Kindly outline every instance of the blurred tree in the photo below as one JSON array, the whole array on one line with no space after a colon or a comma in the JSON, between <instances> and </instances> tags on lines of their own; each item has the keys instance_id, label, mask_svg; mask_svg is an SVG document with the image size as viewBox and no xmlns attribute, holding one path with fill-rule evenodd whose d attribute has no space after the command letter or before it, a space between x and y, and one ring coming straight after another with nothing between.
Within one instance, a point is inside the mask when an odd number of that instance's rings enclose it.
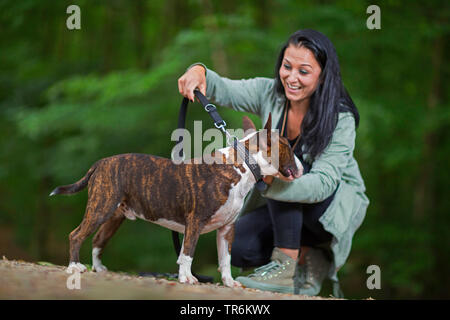
<instances>
[{"instance_id":1,"label":"blurred tree","mask_svg":"<svg viewBox=\"0 0 450 320\"><path fill-rule=\"evenodd\" d=\"M366 220L355 236L353 250L348 262L341 272L344 290L348 297L431 298L448 297L449 280L444 276L450 261L448 177L450 110L448 100L448 66L449 7L447 1L414 2L386 1L380 2L382 30L368 30L366 9L371 1L319 0L291 1L224 1L215 0L125 1L77 0L81 10L81 31L71 31L66 28L66 7L74 1L30 0L3 0L0 5L0 227L13 231L14 241L36 259L66 264L68 248L67 235L80 223L86 200L86 191L74 197L47 198L54 186L75 182L99 158L125 152L144 152L169 157L173 143L169 142L171 132L175 128L180 100L176 80L192 62L201 61L224 76L234 78L273 77L278 50L291 33L300 28L312 28L323 32L333 41L339 56L344 82L362 115L355 150L371 201ZM112 270L136 270L175 271L176 265L168 230L137 222L122 226L106 250L105 261ZM198 268L209 271L216 268L215 240L213 234L204 236L196 253ZM372 264L381 266L383 288L379 293L365 289L366 267ZM210 128L210 120L200 108L191 108L188 117L189 128L194 120L204 120L203 129ZM240 127L241 115L223 108L221 112L231 129ZM86 243L82 252L83 261L90 261L90 245ZM9 247L5 246L0 253L8 255Z\"/></svg>"}]
</instances>

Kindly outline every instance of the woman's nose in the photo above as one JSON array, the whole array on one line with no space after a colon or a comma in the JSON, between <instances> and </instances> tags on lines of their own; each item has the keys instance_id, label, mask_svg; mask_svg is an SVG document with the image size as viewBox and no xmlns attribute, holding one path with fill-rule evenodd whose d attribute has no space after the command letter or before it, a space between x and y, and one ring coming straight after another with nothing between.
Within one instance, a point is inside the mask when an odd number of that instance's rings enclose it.
<instances>
[{"instance_id":1,"label":"woman's nose","mask_svg":"<svg viewBox=\"0 0 450 320\"><path fill-rule=\"evenodd\" d=\"M292 82L297 80L299 79L298 75L295 71L291 71L289 74L287 79L290 81L292 81Z\"/></svg>"},{"instance_id":2,"label":"woman's nose","mask_svg":"<svg viewBox=\"0 0 450 320\"><path fill-rule=\"evenodd\" d=\"M296 82L300 81L298 76L293 72L291 72L288 77L287 80L290 82Z\"/></svg>"}]
</instances>

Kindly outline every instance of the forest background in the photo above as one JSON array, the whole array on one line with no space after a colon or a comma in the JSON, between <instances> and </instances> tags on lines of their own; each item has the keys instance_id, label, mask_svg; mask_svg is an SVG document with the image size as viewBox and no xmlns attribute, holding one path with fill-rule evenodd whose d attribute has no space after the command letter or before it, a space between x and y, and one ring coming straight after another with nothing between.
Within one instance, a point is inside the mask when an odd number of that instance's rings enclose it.
<instances>
[{"instance_id":1,"label":"forest background","mask_svg":"<svg viewBox=\"0 0 450 320\"><path fill-rule=\"evenodd\" d=\"M355 154L371 201L365 221L355 235L351 255L339 274L347 298L450 298L450 250L449 213L450 143L449 72L449 1L383 1L315 0L303 1L271 0L107 1L1 0L0 8L0 254L12 259L49 262L64 265L68 264L68 234L81 222L87 198L87 191L71 197L47 197L55 186L76 182L97 159L121 153L138 152L169 157L174 144L169 138L177 123L177 115L181 97L178 93L177 80L191 63L200 61L223 76L235 79L257 77L273 77L276 58L281 46L294 31L304 28L316 29L327 35L335 45L339 58L344 83L359 109L361 119L357 134ZM140 272L144 271L177 272L176 259L169 230L141 221L126 221L105 249L104 264L114 271ZM194 271L214 276L218 280L215 232L201 236L194 260ZM81 30L68 30L66 21L70 15L65 11L70 4L79 5L81 12ZM368 30L366 8L374 3L381 9L381 29ZM381 271L381 290L368 290L366 268L377 264ZM203 120L203 129L211 128L211 121L197 103L198 108L191 106L187 120L191 129L194 120ZM229 128L240 128L242 115L222 107L220 111ZM91 242L86 240L81 253L82 262L90 263ZM324 286L322 295L330 294L330 286ZM258 118L251 116L257 125L262 126Z\"/></svg>"}]
</instances>

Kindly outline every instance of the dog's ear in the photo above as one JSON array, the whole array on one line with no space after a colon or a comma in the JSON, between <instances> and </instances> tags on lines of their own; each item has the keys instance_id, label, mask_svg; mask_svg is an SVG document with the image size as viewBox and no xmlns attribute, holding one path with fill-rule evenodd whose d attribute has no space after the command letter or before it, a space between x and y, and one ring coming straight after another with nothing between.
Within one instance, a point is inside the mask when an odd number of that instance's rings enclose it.
<instances>
[{"instance_id":1,"label":"dog's ear","mask_svg":"<svg viewBox=\"0 0 450 320\"><path fill-rule=\"evenodd\" d=\"M248 132L250 133L256 131L256 128L254 124L251 119L247 116L244 116L242 120L243 124L243 128L244 132Z\"/></svg>"},{"instance_id":2,"label":"dog's ear","mask_svg":"<svg viewBox=\"0 0 450 320\"><path fill-rule=\"evenodd\" d=\"M261 148L267 150L267 148L271 146L271 134L272 136L271 127L271 117L272 119L271 112L270 111L268 118L264 127L265 133L264 135L261 135L261 132L258 132L259 136L259 140L260 146Z\"/></svg>"},{"instance_id":3,"label":"dog's ear","mask_svg":"<svg viewBox=\"0 0 450 320\"><path fill-rule=\"evenodd\" d=\"M265 129L269 131L271 130L271 125L272 119L271 121L272 115L271 117L271 113L270 111L269 116L265 125L264 128Z\"/></svg>"}]
</instances>

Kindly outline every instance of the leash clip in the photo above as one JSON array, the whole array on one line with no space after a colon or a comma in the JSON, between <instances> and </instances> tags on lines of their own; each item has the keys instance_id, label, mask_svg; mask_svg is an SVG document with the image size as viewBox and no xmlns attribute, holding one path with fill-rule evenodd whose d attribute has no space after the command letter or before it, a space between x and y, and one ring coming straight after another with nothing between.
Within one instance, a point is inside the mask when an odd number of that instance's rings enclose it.
<instances>
[{"instance_id":1,"label":"leash clip","mask_svg":"<svg viewBox=\"0 0 450 320\"><path fill-rule=\"evenodd\" d=\"M221 130L225 133L227 132L225 128L226 127L226 123L223 119L221 122L217 123L215 122L214 124L216 128Z\"/></svg>"}]
</instances>

